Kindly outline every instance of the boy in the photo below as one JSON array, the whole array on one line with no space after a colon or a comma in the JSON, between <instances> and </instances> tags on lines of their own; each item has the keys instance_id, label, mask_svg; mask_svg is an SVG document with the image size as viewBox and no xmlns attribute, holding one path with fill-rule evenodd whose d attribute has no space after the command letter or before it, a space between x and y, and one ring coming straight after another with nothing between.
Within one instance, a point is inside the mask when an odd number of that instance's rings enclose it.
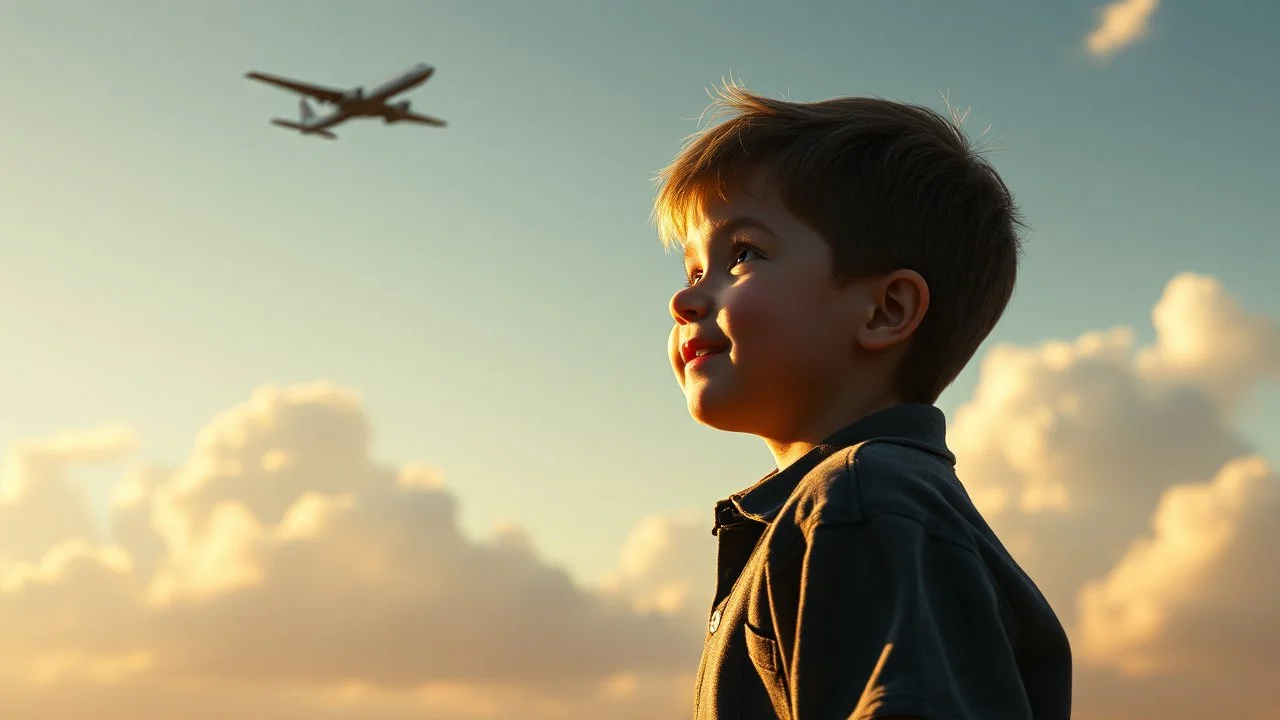
<instances>
[{"instance_id":1,"label":"boy","mask_svg":"<svg viewBox=\"0 0 1280 720\"><path fill-rule=\"evenodd\" d=\"M972 149L959 129L928 109L876 99L846 98L808 104L770 100L730 85L717 103L738 116L699 134L663 172L654 211L663 241L683 245L688 285L672 297L671 362L693 418L709 427L760 436L774 455L778 469L716 505L713 534L718 535L718 576L696 688L695 718L848 719L883 652L890 651L877 679L883 694L874 716L928 720L1067 720L1070 716L1071 664L1068 640L1051 607L984 522L954 473L955 458L945 444L945 416L933 405L994 327L1013 293L1020 246L1017 211L1003 181Z\"/></svg>"}]
</instances>

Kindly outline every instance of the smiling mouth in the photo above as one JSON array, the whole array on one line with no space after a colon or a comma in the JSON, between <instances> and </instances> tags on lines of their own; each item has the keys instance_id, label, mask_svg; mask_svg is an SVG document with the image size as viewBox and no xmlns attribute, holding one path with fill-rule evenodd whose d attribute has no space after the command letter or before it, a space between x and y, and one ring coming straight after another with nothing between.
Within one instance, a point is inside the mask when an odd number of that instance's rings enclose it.
<instances>
[{"instance_id":1,"label":"smiling mouth","mask_svg":"<svg viewBox=\"0 0 1280 720\"><path fill-rule=\"evenodd\" d=\"M679 360L683 361L682 366L687 369L703 364L709 358L719 354L731 347L730 343L725 339L703 334L690 337L680 345L679 354Z\"/></svg>"},{"instance_id":2,"label":"smiling mouth","mask_svg":"<svg viewBox=\"0 0 1280 720\"><path fill-rule=\"evenodd\" d=\"M712 357L722 354L724 350L701 350L687 361L684 366L687 369L699 367Z\"/></svg>"}]
</instances>

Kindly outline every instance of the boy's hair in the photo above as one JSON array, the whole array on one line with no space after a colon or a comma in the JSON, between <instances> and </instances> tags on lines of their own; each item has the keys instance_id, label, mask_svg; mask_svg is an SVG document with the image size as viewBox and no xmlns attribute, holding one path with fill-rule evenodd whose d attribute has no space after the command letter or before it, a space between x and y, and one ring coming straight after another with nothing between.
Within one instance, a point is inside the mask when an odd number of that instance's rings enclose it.
<instances>
[{"instance_id":1,"label":"boy's hair","mask_svg":"<svg viewBox=\"0 0 1280 720\"><path fill-rule=\"evenodd\" d=\"M735 113L734 118L693 135L673 162L658 175L660 186L653 211L665 247L683 242L691 216L700 213L711 193L726 201L730 183L742 183L750 172L762 168L775 183L786 209L824 237L833 251L835 281L842 283L906 268L920 273L930 288L930 305L895 375L897 389L906 402L933 403L965 367L1002 315L1014 291L1021 244L1019 214L1007 186L964 135L958 124L927 108L869 97L847 97L806 104L765 98L728 83L712 104L719 113Z\"/></svg>"}]
</instances>

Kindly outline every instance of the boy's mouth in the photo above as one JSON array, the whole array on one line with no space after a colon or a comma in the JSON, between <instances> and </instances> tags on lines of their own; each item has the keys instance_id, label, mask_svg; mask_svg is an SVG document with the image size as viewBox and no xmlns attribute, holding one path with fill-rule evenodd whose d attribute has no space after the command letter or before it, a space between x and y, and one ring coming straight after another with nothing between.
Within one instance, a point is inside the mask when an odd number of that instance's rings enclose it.
<instances>
[{"instance_id":1,"label":"boy's mouth","mask_svg":"<svg viewBox=\"0 0 1280 720\"><path fill-rule=\"evenodd\" d=\"M727 347L727 343L698 337L687 339L681 346L681 356L683 363L687 366L695 361L724 351Z\"/></svg>"}]
</instances>

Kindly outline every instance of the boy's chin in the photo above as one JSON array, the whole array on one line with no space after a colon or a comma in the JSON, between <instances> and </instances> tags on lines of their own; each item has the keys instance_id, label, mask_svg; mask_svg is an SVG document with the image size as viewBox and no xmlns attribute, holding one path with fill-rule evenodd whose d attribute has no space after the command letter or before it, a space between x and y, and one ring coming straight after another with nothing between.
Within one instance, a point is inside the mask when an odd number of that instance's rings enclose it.
<instances>
[{"instance_id":1,"label":"boy's chin","mask_svg":"<svg viewBox=\"0 0 1280 720\"><path fill-rule=\"evenodd\" d=\"M742 407L742 402L733 402L734 398L718 397L713 393L709 393L704 391L687 394L687 404L689 413L694 420L703 425L726 432L752 433L749 418L751 414L748 408Z\"/></svg>"}]
</instances>

